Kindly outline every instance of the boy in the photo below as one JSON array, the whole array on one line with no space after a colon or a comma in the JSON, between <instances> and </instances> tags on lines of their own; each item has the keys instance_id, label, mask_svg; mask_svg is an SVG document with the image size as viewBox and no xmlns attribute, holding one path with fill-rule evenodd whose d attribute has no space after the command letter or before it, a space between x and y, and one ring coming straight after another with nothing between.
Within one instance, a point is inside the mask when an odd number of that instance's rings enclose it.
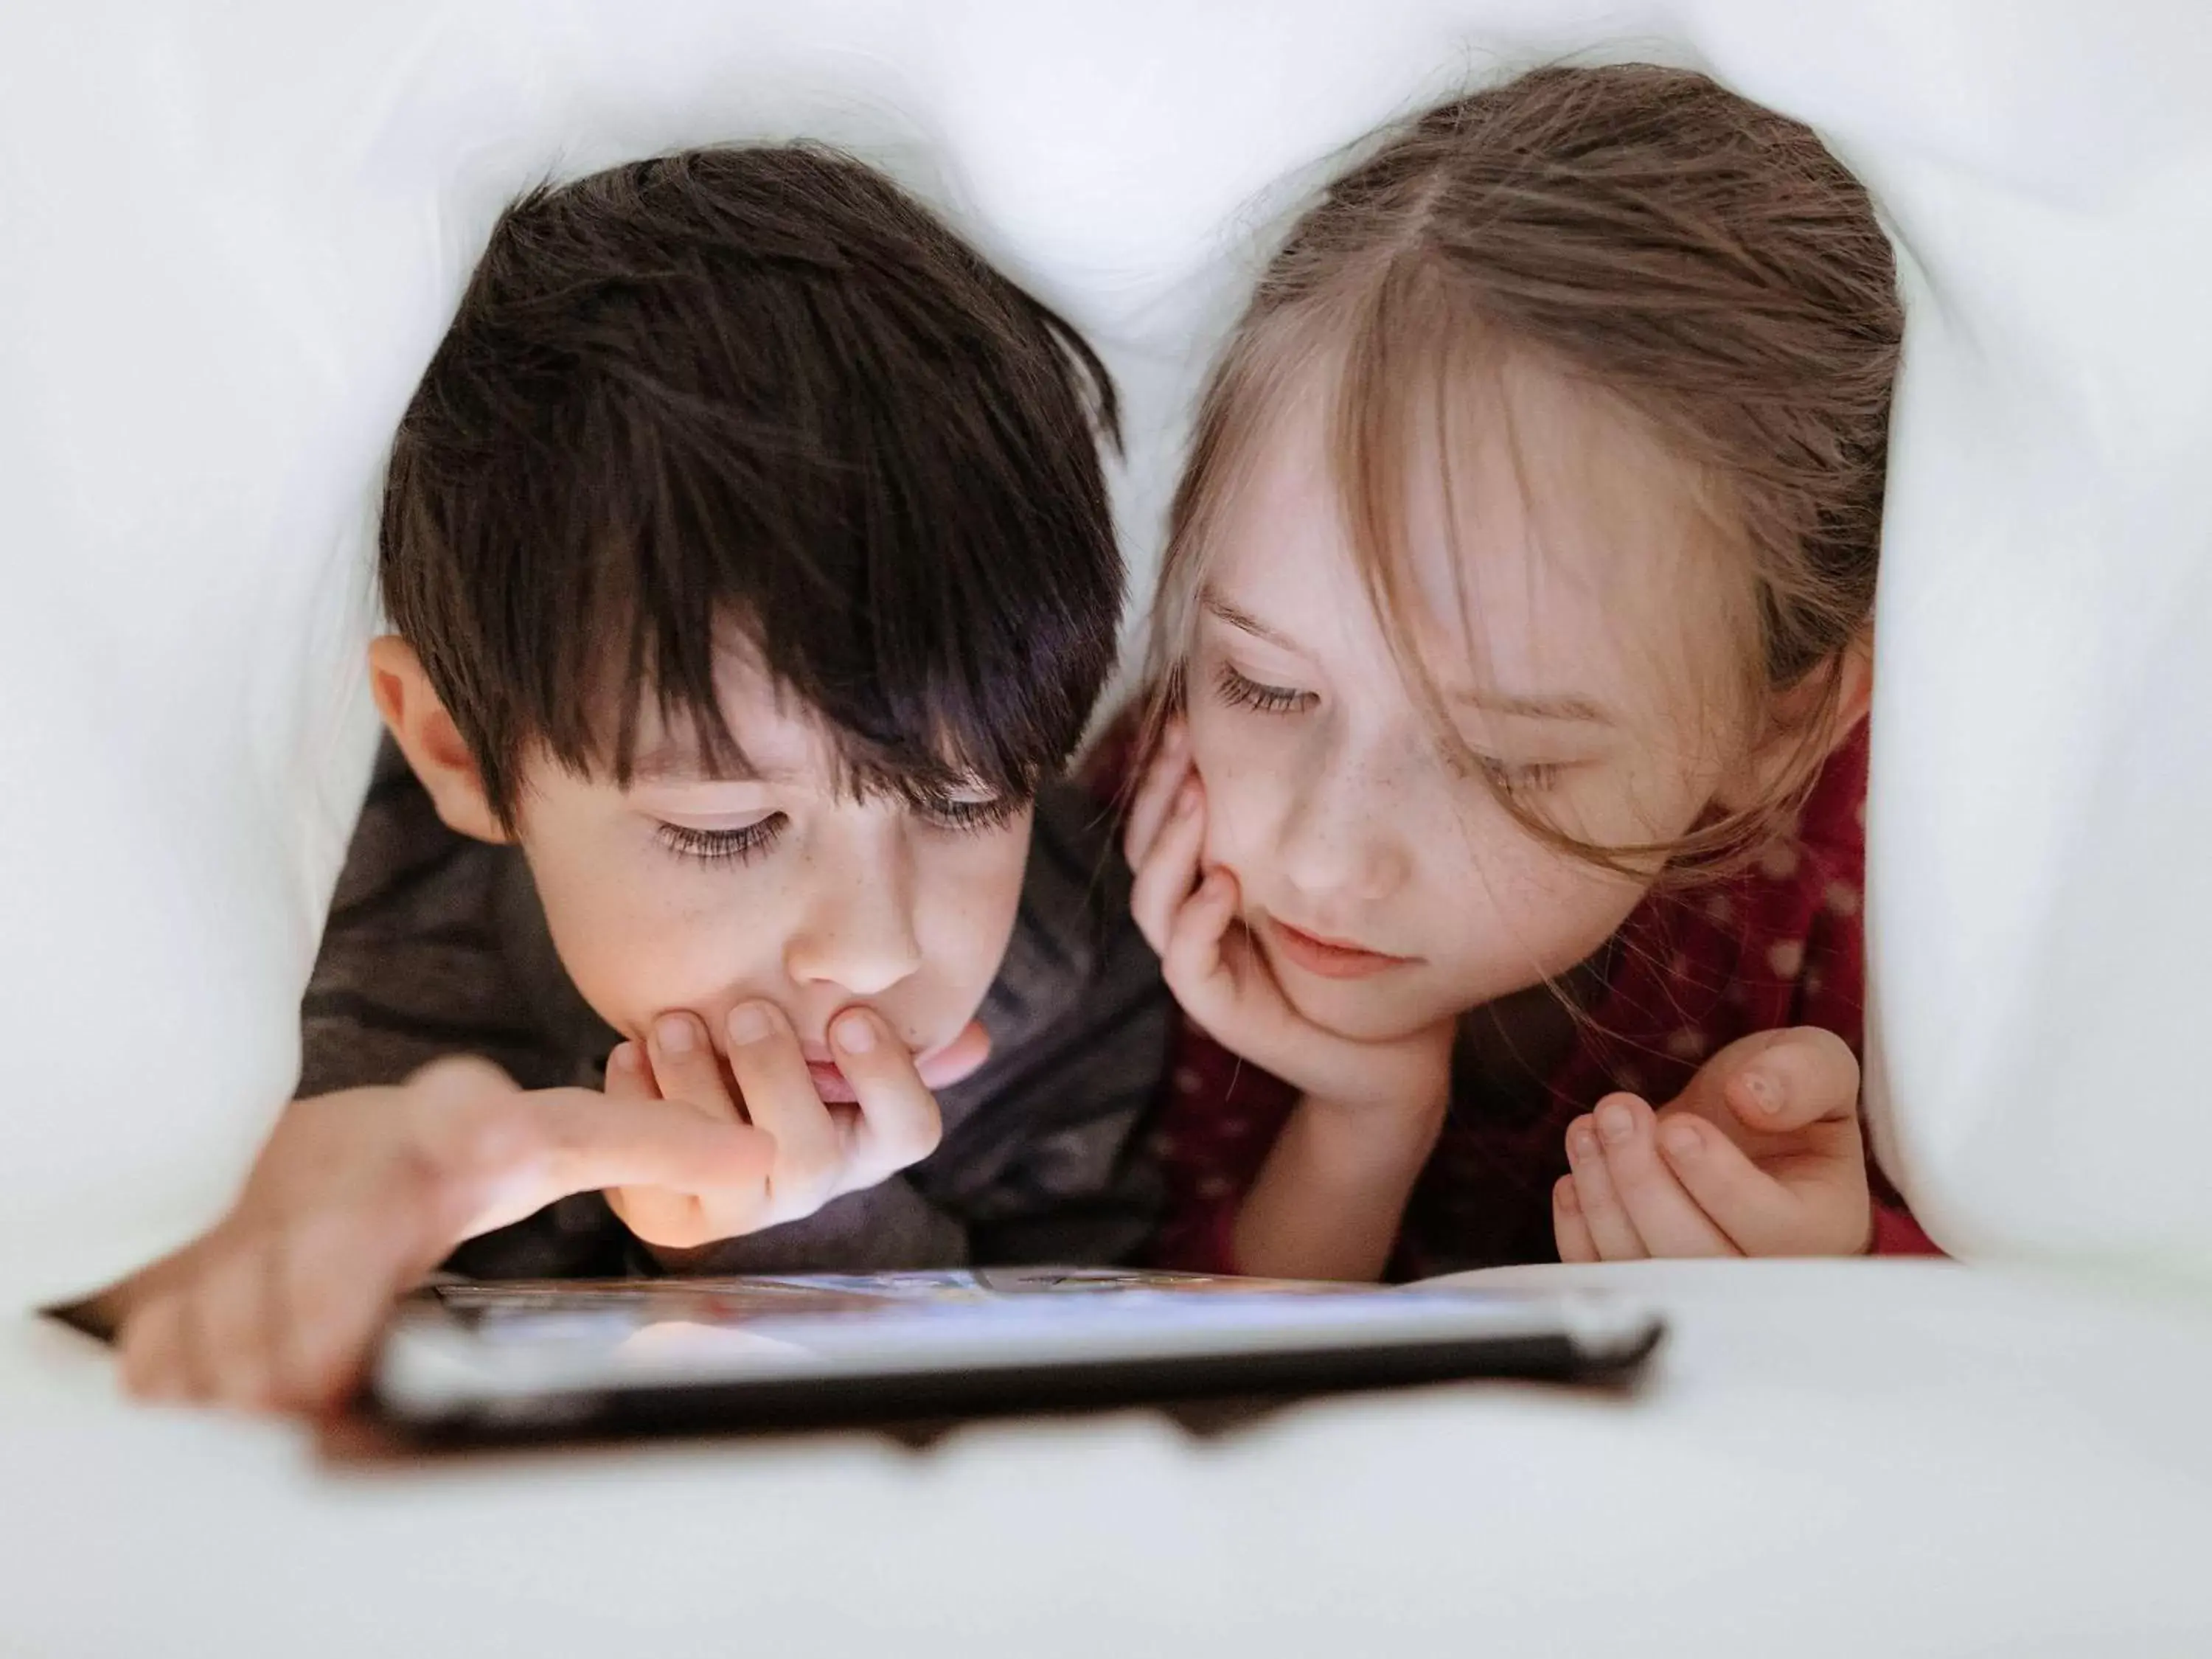
<instances>
[{"instance_id":1,"label":"boy","mask_svg":"<svg viewBox=\"0 0 2212 1659\"><path fill-rule=\"evenodd\" d=\"M305 1001L302 1080L232 1213L205 1237L115 1291L128 1383L143 1395L289 1407L342 1398L391 1297L441 1261L486 1275L890 1267L981 1261L1113 1260L1141 1243L1154 1202L1128 1139L1162 1067L1168 1009L1097 806L1055 779L1110 669L1123 586L1096 441L1115 422L1109 382L1080 337L875 173L832 153L788 146L695 152L624 167L525 198L503 218L398 430L384 496L380 580L393 632L370 646L371 687L389 732Z\"/></svg>"}]
</instances>

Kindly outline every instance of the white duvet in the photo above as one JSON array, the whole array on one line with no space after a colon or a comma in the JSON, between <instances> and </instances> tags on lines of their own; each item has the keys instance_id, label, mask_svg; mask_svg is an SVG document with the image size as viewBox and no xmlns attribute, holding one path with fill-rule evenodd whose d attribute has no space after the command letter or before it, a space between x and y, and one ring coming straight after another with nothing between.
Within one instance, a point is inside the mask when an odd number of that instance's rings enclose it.
<instances>
[{"instance_id":1,"label":"white duvet","mask_svg":"<svg viewBox=\"0 0 2212 1659\"><path fill-rule=\"evenodd\" d=\"M1148 574L1189 382L1296 175L1371 125L1471 76L1570 52L1686 60L1821 128L1881 198L1905 256L1911 308L1881 590L1870 898L1878 1023L1875 1103L1885 1158L1940 1240L1960 1253L2108 1258L2154 1271L2212 1270L2212 1104L2200 1064L2212 890L2212 17L2191 0L2092 7L2008 0L1595 6L1567 0L1118 0L1113 7L986 1L390 0L356 6L78 0L0 10L0 1279L15 1302L80 1287L179 1239L216 1213L292 1079L296 1001L374 735L358 658L369 626L370 510L385 443L499 204L533 179L688 143L804 132L846 143L907 178L1093 337L1125 385L1134 437L1121 497L1130 546Z\"/></svg>"}]
</instances>

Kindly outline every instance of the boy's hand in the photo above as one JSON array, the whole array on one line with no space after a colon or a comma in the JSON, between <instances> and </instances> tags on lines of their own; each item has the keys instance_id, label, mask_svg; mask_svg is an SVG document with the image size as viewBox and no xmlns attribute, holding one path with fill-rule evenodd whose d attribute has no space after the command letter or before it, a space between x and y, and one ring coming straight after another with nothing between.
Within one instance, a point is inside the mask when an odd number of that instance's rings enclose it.
<instances>
[{"instance_id":1,"label":"boy's hand","mask_svg":"<svg viewBox=\"0 0 2212 1659\"><path fill-rule=\"evenodd\" d=\"M1614 1094L1570 1125L1566 1139L1571 1170L1553 1188L1555 1235L1562 1261L1573 1262L1669 1256L1849 1255L1864 1252L1871 1239L1872 1201L1858 1118L1859 1068L1847 1045L1831 1032L1808 1027L1757 1033L1729 1045L1710 1060L1676 1102L1657 1114L1634 1095Z\"/></svg>"},{"instance_id":2,"label":"boy's hand","mask_svg":"<svg viewBox=\"0 0 2212 1659\"><path fill-rule=\"evenodd\" d=\"M830 1022L829 1036L838 1067L859 1098L857 1105L823 1103L797 1037L781 1011L765 1000L738 1004L724 1024L726 1066L702 1020L686 1011L663 1015L655 1022L647 1048L625 1042L610 1055L605 1082L610 1097L631 1102L679 1101L719 1123L749 1123L773 1138L773 1157L744 1184L712 1188L625 1186L605 1194L618 1217L651 1246L683 1250L805 1217L838 1196L876 1185L933 1152L942 1133L939 1107L908 1052L878 1012L848 1007Z\"/></svg>"},{"instance_id":3,"label":"boy's hand","mask_svg":"<svg viewBox=\"0 0 2212 1659\"><path fill-rule=\"evenodd\" d=\"M1308 1097L1362 1111L1386 1111L1438 1122L1449 1097L1451 1052L1457 1022L1449 1019L1394 1042L1365 1042L1340 1036L1310 1024L1290 1003L1239 915L1242 897L1234 875L1223 867L1200 872L1206 825L1204 787L1192 763L1186 728L1180 720L1170 723L1131 806L1123 845L1133 874L1132 911L1139 928L1161 958L1164 978L1186 1014L1224 1048L1297 1086Z\"/></svg>"},{"instance_id":4,"label":"boy's hand","mask_svg":"<svg viewBox=\"0 0 2212 1659\"><path fill-rule=\"evenodd\" d=\"M118 1342L125 1386L143 1398L205 1401L253 1409L326 1409L349 1395L389 1306L465 1239L523 1218L560 1197L629 1182L696 1194L757 1185L773 1150L763 1134L658 1100L617 1101L580 1088L525 1092L488 1061L457 1057L432 1063L401 1086L358 1089L291 1103L277 1123L229 1214L206 1236L107 1293L121 1308Z\"/></svg>"}]
</instances>

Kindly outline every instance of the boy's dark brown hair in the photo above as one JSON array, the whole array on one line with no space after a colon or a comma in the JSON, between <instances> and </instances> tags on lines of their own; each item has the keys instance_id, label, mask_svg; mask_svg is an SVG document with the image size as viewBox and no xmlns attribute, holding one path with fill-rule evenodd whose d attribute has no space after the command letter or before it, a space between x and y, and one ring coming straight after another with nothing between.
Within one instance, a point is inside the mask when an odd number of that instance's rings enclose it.
<instances>
[{"instance_id":1,"label":"boy's dark brown hair","mask_svg":"<svg viewBox=\"0 0 2212 1659\"><path fill-rule=\"evenodd\" d=\"M1712 519L1713 543L1742 573L1738 672L1747 708L1771 713L1787 694L1803 740L1778 789L1665 847L1603 848L1576 841L1499 787L1509 811L1551 845L1646 876L1655 859L1711 871L1784 822L1819 772L1845 652L1865 647L1876 575L1889 407L1904 328L1892 250L1865 190L1811 130L1688 70L1630 64L1540 69L1429 112L1389 136L1304 214L1270 264L1205 390L1190 459L1175 503L1151 636L1157 720L1176 703L1209 546L1276 405L1319 365L1326 365L1328 437L1339 496L1367 586L1411 680L1452 741L1436 690L1410 646L1416 597L1407 573L1405 503L1428 435L1454 430L1449 410L1468 380L1517 360L1562 376L1626 410L1675 458Z\"/></svg>"},{"instance_id":2,"label":"boy's dark brown hair","mask_svg":"<svg viewBox=\"0 0 2212 1659\"><path fill-rule=\"evenodd\" d=\"M386 481L380 541L381 595L392 627L413 646L477 761L494 811L514 826L525 757L536 747L568 769L629 778L646 698L725 771L746 766L720 712L714 676L721 647L743 641L778 684L826 720L855 787L930 800L958 786L1024 797L1073 751L1113 661L1123 585L1097 444L1118 436L1109 378L1081 337L876 171L822 148L781 145L698 150L623 166L525 196L505 212L400 425Z\"/></svg>"}]
</instances>

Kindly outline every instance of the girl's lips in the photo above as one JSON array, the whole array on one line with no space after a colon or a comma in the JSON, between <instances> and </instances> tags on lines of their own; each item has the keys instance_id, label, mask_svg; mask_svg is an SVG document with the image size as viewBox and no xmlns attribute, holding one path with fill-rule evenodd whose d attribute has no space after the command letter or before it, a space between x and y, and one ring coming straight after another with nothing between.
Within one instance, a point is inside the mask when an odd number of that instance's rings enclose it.
<instances>
[{"instance_id":1,"label":"girl's lips","mask_svg":"<svg viewBox=\"0 0 2212 1659\"><path fill-rule=\"evenodd\" d=\"M1263 918L1264 936L1273 950L1304 970L1320 977L1346 980L1369 977L1418 959L1375 951L1352 943L1311 934L1270 915Z\"/></svg>"}]
</instances>

